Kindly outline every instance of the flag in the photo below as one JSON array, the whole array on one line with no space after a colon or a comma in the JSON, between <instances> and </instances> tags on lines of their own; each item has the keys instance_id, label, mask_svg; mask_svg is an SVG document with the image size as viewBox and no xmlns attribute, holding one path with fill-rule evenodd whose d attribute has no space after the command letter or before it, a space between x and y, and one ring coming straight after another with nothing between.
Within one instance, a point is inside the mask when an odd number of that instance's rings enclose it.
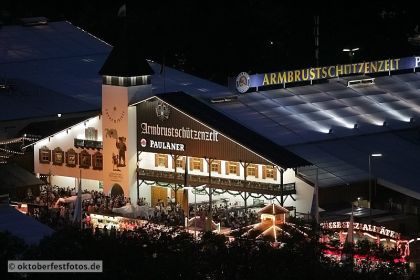
<instances>
[{"instance_id":1,"label":"flag","mask_svg":"<svg viewBox=\"0 0 420 280\"><path fill-rule=\"evenodd\" d=\"M185 166L184 179L184 187L187 187L188 185L188 156L186 156Z\"/></svg>"},{"instance_id":2,"label":"flag","mask_svg":"<svg viewBox=\"0 0 420 280\"><path fill-rule=\"evenodd\" d=\"M346 242L349 243L354 243L354 238L353 233L354 229L354 225L353 208L353 203L352 205L352 209L349 223L347 236L346 238Z\"/></svg>"},{"instance_id":3,"label":"flag","mask_svg":"<svg viewBox=\"0 0 420 280\"><path fill-rule=\"evenodd\" d=\"M319 207L318 188L318 167L316 170L316 174L314 190L312 201L311 210L311 214L312 216L315 220L318 226L319 222Z\"/></svg>"},{"instance_id":4,"label":"flag","mask_svg":"<svg viewBox=\"0 0 420 280\"><path fill-rule=\"evenodd\" d=\"M77 197L75 205L73 218L73 222L81 222L82 218L81 219L82 213L82 198L81 179L81 175L80 177L78 187ZM80 172L81 174L81 171Z\"/></svg>"}]
</instances>

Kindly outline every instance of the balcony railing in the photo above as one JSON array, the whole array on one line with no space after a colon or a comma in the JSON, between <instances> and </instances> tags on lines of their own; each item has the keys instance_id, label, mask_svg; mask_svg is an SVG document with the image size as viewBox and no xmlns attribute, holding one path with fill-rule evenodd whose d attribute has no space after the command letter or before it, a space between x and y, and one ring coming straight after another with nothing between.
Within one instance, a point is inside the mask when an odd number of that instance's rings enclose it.
<instances>
[{"instance_id":1,"label":"balcony railing","mask_svg":"<svg viewBox=\"0 0 420 280\"><path fill-rule=\"evenodd\" d=\"M209 176L195 175L189 174L187 179L189 186L197 186L206 184L214 188L235 191L244 191L254 193L274 195L278 196L285 195L296 194L295 183L284 184L282 192L280 184L276 184L261 182L243 180L217 177L211 177L211 182L209 182ZM144 169L138 168L138 180L144 180L162 182L180 184L184 184L184 173L177 173L166 171Z\"/></svg>"}]
</instances>

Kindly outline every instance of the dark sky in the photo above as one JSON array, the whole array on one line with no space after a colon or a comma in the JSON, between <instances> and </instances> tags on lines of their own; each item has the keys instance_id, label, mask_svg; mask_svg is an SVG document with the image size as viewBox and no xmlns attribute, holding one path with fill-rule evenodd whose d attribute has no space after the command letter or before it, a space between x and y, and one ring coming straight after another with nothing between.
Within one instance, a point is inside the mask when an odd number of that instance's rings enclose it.
<instances>
[{"instance_id":1,"label":"dark sky","mask_svg":"<svg viewBox=\"0 0 420 280\"><path fill-rule=\"evenodd\" d=\"M143 48L148 57L159 62L163 61L164 56L167 64L221 83L227 83L227 76L233 76L242 71L258 73L315 66L314 16L319 15L320 65L329 65L349 62L348 54L342 52L343 48L360 47L354 57L354 61L372 60L393 57L400 57L420 54L420 48L409 44L407 38L414 30L420 19L416 14L415 1L388 3L378 1L352 2L332 1L328 4L315 3L311 5L301 1L288 2L271 0L225 1L170 1L154 0L147 3L143 1L127 2L127 16L124 20L117 16L119 8L127 1L24 1L6 0L0 9L1 20L5 23L13 23L18 17L45 16L52 20L66 19L114 45L117 43L125 20L133 37L133 43Z\"/></svg>"}]
</instances>

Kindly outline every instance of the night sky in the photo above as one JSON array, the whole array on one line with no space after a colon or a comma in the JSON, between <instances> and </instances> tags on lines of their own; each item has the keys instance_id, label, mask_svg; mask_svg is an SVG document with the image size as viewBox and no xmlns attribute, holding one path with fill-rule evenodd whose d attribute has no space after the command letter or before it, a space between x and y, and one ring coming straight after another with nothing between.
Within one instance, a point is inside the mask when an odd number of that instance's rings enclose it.
<instances>
[{"instance_id":1,"label":"night sky","mask_svg":"<svg viewBox=\"0 0 420 280\"><path fill-rule=\"evenodd\" d=\"M156 0L143 3L144 1L128 1L126 17L118 17L119 8L127 1L56 1L20 1L6 0L0 9L0 20L6 24L14 23L20 17L44 16L52 20L68 20L113 45L119 40L124 24L128 26L130 33L135 35L131 42L144 50L148 58L203 77L226 85L228 76L236 76L239 72L260 73L316 66L314 30L314 16L319 15L319 40L320 44L319 65L331 65L349 62L349 56L341 49L359 47L354 57L354 61L358 61L409 56L420 54L420 48L409 44L407 38L414 33L415 27L420 24L420 17L416 17L415 2L395 1L391 4L378 1L350 2L335 1L328 4L297 2L293 3L273 0L263 1L250 0L246 1L168 1Z\"/></svg>"}]
</instances>

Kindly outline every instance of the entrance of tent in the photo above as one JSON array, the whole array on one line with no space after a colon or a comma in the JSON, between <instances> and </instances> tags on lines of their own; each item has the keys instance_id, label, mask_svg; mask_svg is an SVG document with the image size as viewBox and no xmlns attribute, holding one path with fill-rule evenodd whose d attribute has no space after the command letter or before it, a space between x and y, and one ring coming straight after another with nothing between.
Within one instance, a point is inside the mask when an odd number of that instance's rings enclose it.
<instances>
[{"instance_id":1,"label":"entrance of tent","mask_svg":"<svg viewBox=\"0 0 420 280\"><path fill-rule=\"evenodd\" d=\"M168 188L164 187L156 186L152 186L151 191L151 206L153 207L157 205L158 201L162 201L163 202L165 206L167 206Z\"/></svg>"},{"instance_id":2,"label":"entrance of tent","mask_svg":"<svg viewBox=\"0 0 420 280\"><path fill-rule=\"evenodd\" d=\"M183 211L188 211L188 191L186 190L179 190L175 193L175 191L167 187L153 186L152 185L151 194L151 205L153 208L157 204L160 199L164 204L166 207L168 204L168 197L172 200L170 201L175 201L175 196L176 194L176 200L179 205L185 210ZM167 191L170 190L170 192Z\"/></svg>"},{"instance_id":3,"label":"entrance of tent","mask_svg":"<svg viewBox=\"0 0 420 280\"><path fill-rule=\"evenodd\" d=\"M174 191L175 190L171 190L171 198L175 198L175 194L176 196L176 200L177 202L181 207L184 211L184 212L187 216L188 210L189 212L188 199L188 192L185 188L185 190L181 189L176 192L176 195Z\"/></svg>"},{"instance_id":4,"label":"entrance of tent","mask_svg":"<svg viewBox=\"0 0 420 280\"><path fill-rule=\"evenodd\" d=\"M124 191L122 187L118 184L114 184L111 189L110 195L112 196L110 197L119 196L123 196L124 198Z\"/></svg>"}]
</instances>

